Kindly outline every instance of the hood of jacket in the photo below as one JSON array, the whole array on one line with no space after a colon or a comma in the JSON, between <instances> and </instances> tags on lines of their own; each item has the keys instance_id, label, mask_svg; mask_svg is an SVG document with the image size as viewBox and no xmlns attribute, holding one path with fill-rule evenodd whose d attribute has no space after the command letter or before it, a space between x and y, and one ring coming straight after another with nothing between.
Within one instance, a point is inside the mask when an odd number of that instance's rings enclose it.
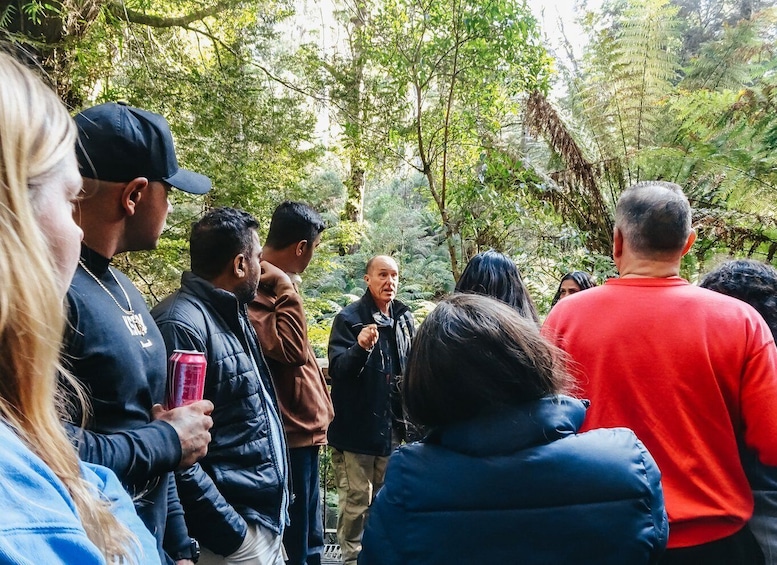
<instances>
[{"instance_id":1,"label":"hood of jacket","mask_svg":"<svg viewBox=\"0 0 777 565\"><path fill-rule=\"evenodd\" d=\"M474 456L497 455L501 453L510 453L551 442L577 433L583 422L587 407L587 402L563 395L545 397L516 406L505 407L496 412L433 430L427 436L424 441L428 443L434 443L463 454Z\"/></svg>"}]
</instances>

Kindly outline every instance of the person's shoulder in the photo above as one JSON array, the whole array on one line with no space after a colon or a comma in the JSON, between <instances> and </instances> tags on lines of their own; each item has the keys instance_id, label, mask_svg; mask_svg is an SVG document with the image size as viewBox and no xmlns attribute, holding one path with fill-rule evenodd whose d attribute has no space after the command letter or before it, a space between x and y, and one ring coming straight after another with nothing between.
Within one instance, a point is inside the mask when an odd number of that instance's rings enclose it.
<instances>
[{"instance_id":1,"label":"person's shoulder","mask_svg":"<svg viewBox=\"0 0 777 565\"><path fill-rule=\"evenodd\" d=\"M4 453L8 453L8 452L24 454L26 455L29 450L23 443L10 426L0 419L0 443L2 443Z\"/></svg>"},{"instance_id":2,"label":"person's shoulder","mask_svg":"<svg viewBox=\"0 0 777 565\"><path fill-rule=\"evenodd\" d=\"M275 308L275 304L278 298L273 290L260 284L255 295L253 300L246 305L250 315L253 312L263 312L261 311L272 312Z\"/></svg>"},{"instance_id":3,"label":"person's shoulder","mask_svg":"<svg viewBox=\"0 0 777 565\"><path fill-rule=\"evenodd\" d=\"M711 290L693 285L689 285L687 292L698 301L698 307L709 315L718 317L722 319L734 320L738 319L745 320L754 320L760 322L762 319L761 315L748 303L739 299Z\"/></svg>"},{"instance_id":4,"label":"person's shoulder","mask_svg":"<svg viewBox=\"0 0 777 565\"><path fill-rule=\"evenodd\" d=\"M413 483L424 482L418 480L425 476L424 470L429 470L430 459L432 451L439 450L439 446L427 444L422 441L417 442L407 443L396 448L392 453L389 459L386 472L386 479L392 481L394 485L409 479Z\"/></svg>"},{"instance_id":5,"label":"person's shoulder","mask_svg":"<svg viewBox=\"0 0 777 565\"><path fill-rule=\"evenodd\" d=\"M166 316L175 308L178 299L179 289L171 294L164 298L151 309L152 315L155 319Z\"/></svg>"},{"instance_id":6,"label":"person's shoulder","mask_svg":"<svg viewBox=\"0 0 777 565\"><path fill-rule=\"evenodd\" d=\"M405 303L397 299L394 299L393 302L394 311L396 316L403 316L412 318L412 314L410 311L410 307Z\"/></svg>"},{"instance_id":7,"label":"person's shoulder","mask_svg":"<svg viewBox=\"0 0 777 565\"><path fill-rule=\"evenodd\" d=\"M652 461L648 452L632 430L621 427L617 428L599 428L572 435L554 442L559 447L563 447L568 453L571 467L578 472L588 471L592 476L601 475L614 482L626 478L629 483L634 477L635 471L642 469Z\"/></svg>"},{"instance_id":8,"label":"person's shoulder","mask_svg":"<svg viewBox=\"0 0 777 565\"><path fill-rule=\"evenodd\" d=\"M196 296L183 292L179 289L164 299L151 310L152 315L158 324L166 323L185 322L191 324L195 321L201 319L204 306Z\"/></svg>"},{"instance_id":9,"label":"person's shoulder","mask_svg":"<svg viewBox=\"0 0 777 565\"><path fill-rule=\"evenodd\" d=\"M38 493L38 496L49 489L55 489L63 498L68 499L64 486L40 457L30 450L9 426L0 421L0 442L3 446L3 456L0 462L0 474L5 478L0 483L12 490L14 498L24 499L28 496ZM6 492L6 496L12 495Z\"/></svg>"},{"instance_id":10,"label":"person's shoulder","mask_svg":"<svg viewBox=\"0 0 777 565\"><path fill-rule=\"evenodd\" d=\"M90 542L79 519L76 507L64 484L44 462L26 446L6 424L0 422L0 440L3 446L3 456L0 460L0 473L4 479L0 483L0 492L4 505L4 510L0 517L0 563L98 563L103 562L97 549Z\"/></svg>"},{"instance_id":11,"label":"person's shoulder","mask_svg":"<svg viewBox=\"0 0 777 565\"><path fill-rule=\"evenodd\" d=\"M728 308L739 308L743 305L747 305L745 302L731 296L695 285L689 285L686 290L687 293L707 303L713 303L722 305Z\"/></svg>"},{"instance_id":12,"label":"person's shoulder","mask_svg":"<svg viewBox=\"0 0 777 565\"><path fill-rule=\"evenodd\" d=\"M544 328L552 327L570 320L576 320L582 317L581 312L586 312L589 308L593 308L595 312L599 311L598 303L602 298L607 299L607 295L610 291L603 286L599 286L579 292L558 301L550 310L547 315L543 324Z\"/></svg>"}]
</instances>

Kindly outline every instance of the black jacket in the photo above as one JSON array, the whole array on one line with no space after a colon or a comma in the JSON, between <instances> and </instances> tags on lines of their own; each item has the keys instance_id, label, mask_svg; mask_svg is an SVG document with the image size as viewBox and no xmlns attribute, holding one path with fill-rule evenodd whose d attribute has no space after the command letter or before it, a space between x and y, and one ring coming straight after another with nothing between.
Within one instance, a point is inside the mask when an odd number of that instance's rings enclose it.
<instances>
[{"instance_id":1,"label":"black jacket","mask_svg":"<svg viewBox=\"0 0 777 565\"><path fill-rule=\"evenodd\" d=\"M358 346L357 337L364 325L374 323L373 314L377 309L370 293L366 291L361 299L347 306L335 317L331 331L328 350L331 393L335 414L328 431L328 442L338 450L385 457L391 453L392 425L401 419L401 405L398 401L397 376L404 372L411 341L415 333L413 318L406 305L395 299L392 303L394 328L379 328L379 342L369 352Z\"/></svg>"},{"instance_id":2,"label":"black jacket","mask_svg":"<svg viewBox=\"0 0 777 565\"><path fill-rule=\"evenodd\" d=\"M152 312L170 353L175 349L196 350L205 353L208 361L204 396L214 403L212 438L207 454L196 466L176 474L179 493L190 533L212 552L227 556L237 550L245 537L247 523L259 523L278 534L282 533L286 517L288 500L286 446L270 374L245 310L232 293L215 287L204 279L188 272L183 275L181 288L154 308Z\"/></svg>"}]
</instances>

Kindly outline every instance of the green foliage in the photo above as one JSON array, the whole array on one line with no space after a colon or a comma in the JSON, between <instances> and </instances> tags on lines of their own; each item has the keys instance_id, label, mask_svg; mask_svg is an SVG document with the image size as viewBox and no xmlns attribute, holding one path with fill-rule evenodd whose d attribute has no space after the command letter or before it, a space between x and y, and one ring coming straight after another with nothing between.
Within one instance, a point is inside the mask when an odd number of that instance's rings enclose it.
<instances>
[{"instance_id":1,"label":"green foliage","mask_svg":"<svg viewBox=\"0 0 777 565\"><path fill-rule=\"evenodd\" d=\"M97 79L90 68L93 57L79 59L75 68L84 70L78 80L92 81L91 92L95 102L122 98L134 105L161 113L171 124L181 165L207 175L213 180L213 189L207 196L194 198L175 193L177 201L157 253L133 257L133 269L138 282L151 281L166 292L177 286L181 271L188 267L187 246L189 227L207 207L229 205L247 210L258 218L264 231L275 206L284 199L304 199L309 194L308 171L321 158L322 152L312 134L316 116L306 107L300 94L281 88L269 79L255 59L256 49L264 49L265 58L279 65L270 46L277 36L268 20L274 23L288 13L282 3L264 2L263 18L250 9L233 10L234 19L211 20L196 33L190 28L129 29L130 33L120 32L108 18L104 26L96 26L87 39L103 46L106 38L119 39L110 64ZM164 273L168 278L160 281L158 273ZM168 261L172 269L160 269ZM165 296L155 289L153 297Z\"/></svg>"},{"instance_id":2,"label":"green foliage","mask_svg":"<svg viewBox=\"0 0 777 565\"><path fill-rule=\"evenodd\" d=\"M42 2L38 0L33 0L21 5L21 11L33 24L39 25L48 15L59 12L59 7L53 4L46 2Z\"/></svg>"},{"instance_id":3,"label":"green foliage","mask_svg":"<svg viewBox=\"0 0 777 565\"><path fill-rule=\"evenodd\" d=\"M593 39L582 62L568 71L565 98L554 106L546 99L555 64L540 41L537 23L522 0L360 0L337 3L336 31L342 42L326 53L313 41L300 46L296 33L282 32L291 14L291 0L204 2L197 0L133 0L124 2L67 3L27 0L0 7L0 27L13 39L35 48L66 102L74 108L120 98L165 115L172 125L182 166L210 175L215 187L206 198L173 193L174 209L157 250L116 259L153 303L176 288L182 271L188 268L188 227L211 205L232 205L257 215L264 235L274 206L283 199L305 200L321 212L330 226L302 281L311 339L317 354L324 357L332 319L343 306L362 295L364 263L375 253L390 253L400 262L400 300L407 301L419 324L437 300L453 289L455 278L471 255L492 247L514 258L541 313L546 312L561 275L575 268L593 273L600 282L616 272L609 254L614 203L623 188L640 179L659 178L682 183L694 207L699 242L683 263L683 274L694 279L714 257L733 252L772 260L777 250L775 183L777 136L773 1L711 0L610 0L584 21ZM331 120L325 148L316 133L324 115Z\"/></svg>"},{"instance_id":4,"label":"green foliage","mask_svg":"<svg viewBox=\"0 0 777 565\"><path fill-rule=\"evenodd\" d=\"M676 19L677 9L667 0L635 0L628 3L616 17L612 27L603 29L596 37L583 68L585 73L577 84L579 95L574 98L592 137L588 147L594 159L618 159L624 162L628 183L640 181L639 169L628 165L634 153L654 145L664 118L663 108L680 69L677 55L678 41Z\"/></svg>"},{"instance_id":5,"label":"green foliage","mask_svg":"<svg viewBox=\"0 0 777 565\"><path fill-rule=\"evenodd\" d=\"M9 26L16 11L16 7L11 3L6 3L2 8L0 12L0 29L5 29Z\"/></svg>"},{"instance_id":6,"label":"green foliage","mask_svg":"<svg viewBox=\"0 0 777 565\"><path fill-rule=\"evenodd\" d=\"M534 127L545 135L556 131L552 144L558 158L549 158L550 174L559 188L548 192L548 201L577 225L588 241L604 243L612 228L599 219L611 209L624 187L646 178L670 180L683 185L696 211L695 220L701 236L696 248L699 263L723 250L733 253L762 253L770 261L777 249L773 236L775 222L769 195L773 195L773 168L768 142L773 112L769 112L771 91L764 78L770 77L775 62L771 47L774 16L771 9L740 16L743 4L734 2L711 3L704 0L625 0L606 2L599 14L589 14L586 22L593 38L582 65L576 67L565 104L568 116L532 115ZM607 246L597 245L593 248L602 253Z\"/></svg>"},{"instance_id":7,"label":"green foliage","mask_svg":"<svg viewBox=\"0 0 777 565\"><path fill-rule=\"evenodd\" d=\"M519 111L519 94L547 88L551 61L539 40L536 22L524 3L511 0L424 2L408 0L386 0L376 12L371 23L370 59L376 63L376 71L386 78L376 85L379 89L377 96L391 100L398 111L388 114L384 126L392 147L401 147L400 151L409 164L426 176L429 194L437 208L443 228L454 277L459 274L457 244L463 234L461 226L467 218L456 214L456 208L466 208L466 187L472 188L473 171L484 148L489 147L500 134L506 122Z\"/></svg>"}]
</instances>

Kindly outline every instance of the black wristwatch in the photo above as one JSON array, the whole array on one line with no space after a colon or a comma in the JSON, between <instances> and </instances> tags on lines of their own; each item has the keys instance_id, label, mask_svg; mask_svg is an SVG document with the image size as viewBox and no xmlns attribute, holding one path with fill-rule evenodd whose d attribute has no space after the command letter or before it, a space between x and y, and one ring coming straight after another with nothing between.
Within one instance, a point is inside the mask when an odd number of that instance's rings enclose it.
<instances>
[{"instance_id":1,"label":"black wristwatch","mask_svg":"<svg viewBox=\"0 0 777 565\"><path fill-rule=\"evenodd\" d=\"M199 559L201 554L199 542L195 538L190 538L190 543L188 549L183 551L178 552L176 555L172 556L173 560L176 561L187 559L192 561L193 563L197 563Z\"/></svg>"}]
</instances>

